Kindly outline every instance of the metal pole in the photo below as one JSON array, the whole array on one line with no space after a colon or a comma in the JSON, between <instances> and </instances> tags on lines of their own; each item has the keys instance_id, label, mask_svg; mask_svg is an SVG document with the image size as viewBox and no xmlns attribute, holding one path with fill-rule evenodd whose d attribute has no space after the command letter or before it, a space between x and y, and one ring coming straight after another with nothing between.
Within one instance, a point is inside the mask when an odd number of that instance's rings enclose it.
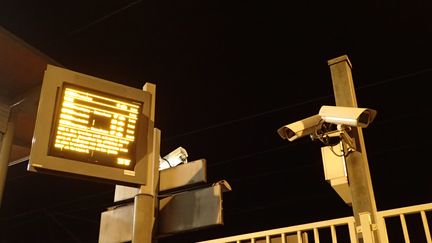
<instances>
[{"instance_id":1,"label":"metal pole","mask_svg":"<svg viewBox=\"0 0 432 243\"><path fill-rule=\"evenodd\" d=\"M160 130L155 128L153 138L154 138L151 162L151 166L147 167L151 170L147 173L149 177L149 184L141 186L139 192L135 197L134 204L133 228L132 235L132 243L147 243L156 242L153 237L156 233L156 223L158 208L158 197L157 199L158 192L159 170L160 141Z\"/></svg>"},{"instance_id":2,"label":"metal pole","mask_svg":"<svg viewBox=\"0 0 432 243\"><path fill-rule=\"evenodd\" d=\"M154 195L151 195L143 193L140 193L135 196L134 206L133 229L133 234L132 243L151 243L153 238L153 228L155 220L154 216Z\"/></svg>"},{"instance_id":3,"label":"metal pole","mask_svg":"<svg viewBox=\"0 0 432 243\"><path fill-rule=\"evenodd\" d=\"M152 134L147 135L152 137L152 143L148 144L148 148L151 153L148 160L149 164L147 168L147 185L141 185L138 193L134 199L134 210L132 236L132 243L147 243L156 242L153 237L156 233L156 221L158 209L158 197L157 199L159 184L159 168L160 148L161 130L154 128L155 114L156 90L156 85L151 83L146 83L142 89L152 94L152 101L150 115L150 125Z\"/></svg>"},{"instance_id":4,"label":"metal pole","mask_svg":"<svg viewBox=\"0 0 432 243\"><path fill-rule=\"evenodd\" d=\"M0 146L1 144L0 151L0 207L1 205L4 190L7 173L9 158L11 148L13 139L14 129L14 123L10 122L8 122L7 127L5 134L2 135L4 136L0 136Z\"/></svg>"},{"instance_id":5,"label":"metal pole","mask_svg":"<svg viewBox=\"0 0 432 243\"><path fill-rule=\"evenodd\" d=\"M348 178L352 197L352 208L357 226L361 226L360 214L367 212L371 215L371 221L373 225L376 221L376 216L377 210L368 163L363 135L361 128L352 129L352 135L356 145L356 151L346 157ZM328 64L330 68L333 85L336 106L357 107L357 103L354 85L351 71L352 67L347 55L345 55L329 60ZM362 236L360 233L358 236L360 242L363 242ZM375 241L379 242L378 237L375 237Z\"/></svg>"}]
</instances>

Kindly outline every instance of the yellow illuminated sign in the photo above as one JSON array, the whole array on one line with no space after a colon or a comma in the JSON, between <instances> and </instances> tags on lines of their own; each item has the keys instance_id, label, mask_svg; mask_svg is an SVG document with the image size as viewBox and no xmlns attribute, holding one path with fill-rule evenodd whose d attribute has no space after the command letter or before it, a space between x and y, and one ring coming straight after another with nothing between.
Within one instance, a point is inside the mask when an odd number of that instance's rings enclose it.
<instances>
[{"instance_id":1,"label":"yellow illuminated sign","mask_svg":"<svg viewBox=\"0 0 432 243\"><path fill-rule=\"evenodd\" d=\"M136 162L135 154L137 127L139 121L139 117L142 107L141 103L91 90L87 90L77 86L65 85L62 92L55 116L53 132L51 138L50 155L89 163L93 163L112 167L130 169L134 167Z\"/></svg>"}]
</instances>

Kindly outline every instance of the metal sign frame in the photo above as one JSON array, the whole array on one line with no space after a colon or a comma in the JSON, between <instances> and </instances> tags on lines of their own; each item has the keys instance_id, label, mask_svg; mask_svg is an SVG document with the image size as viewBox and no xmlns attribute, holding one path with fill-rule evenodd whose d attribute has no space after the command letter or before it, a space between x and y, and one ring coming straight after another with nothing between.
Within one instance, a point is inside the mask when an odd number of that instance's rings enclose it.
<instances>
[{"instance_id":1,"label":"metal sign frame","mask_svg":"<svg viewBox=\"0 0 432 243\"><path fill-rule=\"evenodd\" d=\"M153 99L154 93L116 83L51 65L48 65L44 76L39 103L34 133L28 167L29 171L69 175L104 181L109 181L118 184L133 186L146 185L148 174L148 164L151 159L154 122L150 117L154 108ZM90 92L102 93L107 95L107 97L115 97L136 102L141 104L141 108L138 114L134 138L136 143L134 152L135 166L127 169L115 166L108 166L95 163L81 161L64 156L55 156L49 152L52 146L52 142L54 134L53 131L56 127L59 108L59 103L63 101L62 96L63 91L68 85L81 88Z\"/></svg>"}]
</instances>

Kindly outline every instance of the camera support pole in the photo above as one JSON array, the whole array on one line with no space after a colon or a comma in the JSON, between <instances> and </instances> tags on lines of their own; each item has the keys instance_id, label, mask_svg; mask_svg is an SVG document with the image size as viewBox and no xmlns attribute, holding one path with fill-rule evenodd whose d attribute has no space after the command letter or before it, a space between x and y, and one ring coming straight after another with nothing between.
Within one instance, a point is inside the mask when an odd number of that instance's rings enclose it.
<instances>
[{"instance_id":1,"label":"camera support pole","mask_svg":"<svg viewBox=\"0 0 432 243\"><path fill-rule=\"evenodd\" d=\"M366 212L371 215L371 223L376 224L376 216L377 210L368 163L363 136L362 129L358 127L352 129L353 138L355 142L356 150L346 157L346 162L348 178L352 199L352 207L357 227L361 225L360 220L360 214ZM352 67L347 55L344 55L327 61L330 68L336 106L357 107L357 103L354 85L351 71ZM358 234L359 242L363 242L362 233ZM375 242L380 242L375 230Z\"/></svg>"}]
</instances>

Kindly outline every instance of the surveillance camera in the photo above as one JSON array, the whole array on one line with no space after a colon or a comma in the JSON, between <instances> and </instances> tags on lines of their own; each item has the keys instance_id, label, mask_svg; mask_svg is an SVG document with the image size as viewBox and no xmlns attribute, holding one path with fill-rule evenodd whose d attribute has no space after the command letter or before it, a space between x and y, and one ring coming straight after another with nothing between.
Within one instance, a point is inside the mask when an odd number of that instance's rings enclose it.
<instances>
[{"instance_id":1,"label":"surveillance camera","mask_svg":"<svg viewBox=\"0 0 432 243\"><path fill-rule=\"evenodd\" d=\"M188 155L186 150L182 147L178 147L178 148L174 150L167 155L163 157L160 158L159 170L163 170L172 167L174 167L182 163L187 163L187 159Z\"/></svg>"},{"instance_id":2,"label":"surveillance camera","mask_svg":"<svg viewBox=\"0 0 432 243\"><path fill-rule=\"evenodd\" d=\"M319 115L324 122L340 125L344 125L365 128L373 121L375 117L377 112L375 110L367 108L346 107L340 106L322 106L319 112Z\"/></svg>"},{"instance_id":3,"label":"surveillance camera","mask_svg":"<svg viewBox=\"0 0 432 243\"><path fill-rule=\"evenodd\" d=\"M319 115L316 115L309 117L299 121L286 125L282 127L277 130L278 134L284 139L289 139L287 140L292 141L298 138L309 135L313 133L318 129L322 122L321 116Z\"/></svg>"}]
</instances>

